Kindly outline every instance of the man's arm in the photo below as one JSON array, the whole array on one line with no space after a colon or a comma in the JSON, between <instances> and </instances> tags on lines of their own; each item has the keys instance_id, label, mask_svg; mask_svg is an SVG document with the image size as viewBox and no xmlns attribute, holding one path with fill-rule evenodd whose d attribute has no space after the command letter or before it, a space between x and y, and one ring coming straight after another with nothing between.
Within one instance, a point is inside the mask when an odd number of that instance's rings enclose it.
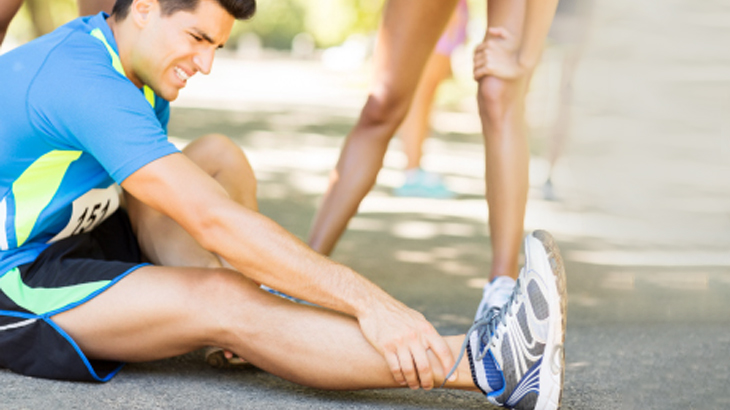
<instances>
[{"instance_id":1,"label":"man's arm","mask_svg":"<svg viewBox=\"0 0 730 410\"><path fill-rule=\"evenodd\" d=\"M206 249L219 255L244 274L254 280L291 295L356 317L366 338L387 360L396 381L415 387L429 388L433 386L432 372L425 351L430 348L439 358L444 369L453 366L453 358L445 342L421 314L410 309L390 296L374 284L345 266L335 263L313 251L302 242L271 220L238 204L229 198L221 186L182 154L172 154L149 163L128 177L122 184L123 188L138 199L175 220Z\"/></svg>"}]
</instances>

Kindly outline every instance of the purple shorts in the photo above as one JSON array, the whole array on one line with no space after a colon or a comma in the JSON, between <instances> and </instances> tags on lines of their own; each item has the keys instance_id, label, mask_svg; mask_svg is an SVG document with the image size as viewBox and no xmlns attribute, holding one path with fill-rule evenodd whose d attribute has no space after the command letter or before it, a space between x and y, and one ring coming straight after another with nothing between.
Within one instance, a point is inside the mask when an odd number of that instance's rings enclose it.
<instances>
[{"instance_id":1,"label":"purple shorts","mask_svg":"<svg viewBox=\"0 0 730 410\"><path fill-rule=\"evenodd\" d=\"M454 12L454 15L448 24L443 34L436 45L435 52L446 56L450 56L456 48L466 40L468 17L468 8L466 0L460 0Z\"/></svg>"}]
</instances>

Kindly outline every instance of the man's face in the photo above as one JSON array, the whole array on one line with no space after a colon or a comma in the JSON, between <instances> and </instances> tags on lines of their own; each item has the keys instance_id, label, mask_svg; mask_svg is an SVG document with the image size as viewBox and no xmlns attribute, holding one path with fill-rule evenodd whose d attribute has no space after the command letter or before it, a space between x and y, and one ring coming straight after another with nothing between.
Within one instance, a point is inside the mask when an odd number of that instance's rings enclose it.
<instances>
[{"instance_id":1,"label":"man's face","mask_svg":"<svg viewBox=\"0 0 730 410\"><path fill-rule=\"evenodd\" d=\"M133 75L151 88L158 95L169 101L176 100L180 89L184 87L188 79L198 72L208 74L211 69L216 49L222 47L229 35L235 19L214 0L202 0L194 11L179 11L167 16L161 16L158 2L153 2L146 17L147 21L140 32L139 40L135 48L132 60Z\"/></svg>"}]
</instances>

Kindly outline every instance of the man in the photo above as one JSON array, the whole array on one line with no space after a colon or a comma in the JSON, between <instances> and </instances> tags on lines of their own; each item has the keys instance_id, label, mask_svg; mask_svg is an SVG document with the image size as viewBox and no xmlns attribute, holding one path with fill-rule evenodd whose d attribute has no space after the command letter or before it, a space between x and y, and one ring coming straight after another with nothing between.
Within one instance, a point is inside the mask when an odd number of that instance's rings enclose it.
<instances>
[{"instance_id":1,"label":"man","mask_svg":"<svg viewBox=\"0 0 730 410\"><path fill-rule=\"evenodd\" d=\"M511 295L518 272L518 258L527 198L529 154L524 122L524 101L531 75L540 58L543 46L558 0L487 0L487 32L474 57L474 77L479 83L477 96L485 143L486 197L488 204L492 260L489 276L492 281L485 286L478 314L493 306L499 306ZM424 67L458 0L387 0L374 54L374 82L358 122L347 137L335 170L331 174L329 186L313 222L308 242L313 249L326 255L330 254L362 200L374 184L389 142L407 113Z\"/></svg>"},{"instance_id":2,"label":"man","mask_svg":"<svg viewBox=\"0 0 730 410\"><path fill-rule=\"evenodd\" d=\"M220 134L203 137L179 152L167 140L165 130L171 102L193 74L210 72L215 51L227 41L234 20L252 16L255 0L117 0L111 18L104 14L78 19L41 38L0 57L0 86L5 92L0 104L0 305L0 365L26 375L75 380L110 380L124 361L146 361L174 356L207 346L217 346L287 380L318 388L351 389L407 386L428 389L437 385L486 392L491 401L511 407L556 409L562 389L565 300L564 273L557 248L547 233L537 231L525 240L527 259L520 285L504 308L491 310L465 335L442 338L420 314L404 306L360 275L317 254L273 222L256 212L254 175L242 151ZM258 282L328 309L296 304L260 289ZM453 357L463 342L470 359L455 363ZM119 207L119 185L123 190L126 211Z\"/></svg>"}]
</instances>

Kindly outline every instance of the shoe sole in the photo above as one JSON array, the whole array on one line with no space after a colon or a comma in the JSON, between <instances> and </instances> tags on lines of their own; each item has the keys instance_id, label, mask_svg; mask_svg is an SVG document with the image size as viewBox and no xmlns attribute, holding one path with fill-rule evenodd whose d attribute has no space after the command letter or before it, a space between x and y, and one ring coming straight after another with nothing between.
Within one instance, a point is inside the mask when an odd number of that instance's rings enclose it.
<instances>
[{"instance_id":1,"label":"shoe sole","mask_svg":"<svg viewBox=\"0 0 730 410\"><path fill-rule=\"evenodd\" d=\"M565 360L564 344L567 319L567 302L566 279L563 261L558 247L554 239L548 232L537 230L530 235L539 241L542 246L530 246L527 240L525 244L526 261L533 260L533 252L544 253L544 258L540 257L538 261L546 261L553 275L553 280L546 280L548 291L551 296L557 295L557 298L553 297L548 298L550 316L547 341L544 352L543 361L540 371L539 381L540 391L535 408L539 410L555 410L560 408L562 399L562 389L564 380ZM554 313L559 311L559 316Z\"/></svg>"}]
</instances>

